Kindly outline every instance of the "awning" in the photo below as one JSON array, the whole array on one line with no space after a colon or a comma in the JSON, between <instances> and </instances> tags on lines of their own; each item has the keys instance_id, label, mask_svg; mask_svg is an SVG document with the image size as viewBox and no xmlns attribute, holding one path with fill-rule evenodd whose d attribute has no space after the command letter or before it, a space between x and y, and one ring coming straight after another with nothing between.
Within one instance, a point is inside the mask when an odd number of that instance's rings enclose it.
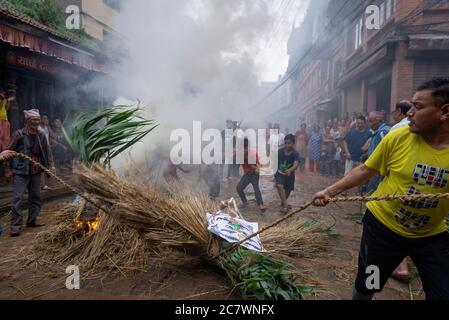
<instances>
[{"instance_id":1,"label":"awning","mask_svg":"<svg viewBox=\"0 0 449 320\"><path fill-rule=\"evenodd\" d=\"M26 48L31 51L55 58L70 64L76 65L91 71L106 73L105 64L98 59L85 53L81 53L45 39L42 39L36 36L14 28L0 22L0 40L11 44L12 46Z\"/></svg>"},{"instance_id":2,"label":"awning","mask_svg":"<svg viewBox=\"0 0 449 320\"><path fill-rule=\"evenodd\" d=\"M423 51L434 50L449 50L449 35L443 34L420 34L416 35L409 35L410 41L409 46L410 50L419 50Z\"/></svg>"}]
</instances>

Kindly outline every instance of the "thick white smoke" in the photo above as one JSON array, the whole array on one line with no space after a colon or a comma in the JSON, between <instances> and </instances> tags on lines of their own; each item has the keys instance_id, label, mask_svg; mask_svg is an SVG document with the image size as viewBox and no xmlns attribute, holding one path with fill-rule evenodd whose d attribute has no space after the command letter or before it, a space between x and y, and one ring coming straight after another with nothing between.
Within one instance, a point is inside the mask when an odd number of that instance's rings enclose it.
<instances>
[{"instance_id":1,"label":"thick white smoke","mask_svg":"<svg viewBox=\"0 0 449 320\"><path fill-rule=\"evenodd\" d=\"M271 18L265 1L243 0L178 0L174 1L158 0L133 0L125 3L117 23L118 30L125 35L128 55L115 69L118 86L126 96L140 99L151 108L158 120L166 126L190 128L193 120L203 120L208 126L222 128L226 118L240 120L240 111L253 103L260 95L259 85L254 62L252 58L255 44L271 26Z\"/></svg>"},{"instance_id":2,"label":"thick white smoke","mask_svg":"<svg viewBox=\"0 0 449 320\"><path fill-rule=\"evenodd\" d=\"M261 40L272 34L277 21L272 0L135 0L125 1L116 22L117 29L125 38L126 48L111 48L112 50L125 49L128 55L113 66L114 76L120 94L132 99L140 99L161 126L144 143L147 148L134 148L133 157L141 158L155 146L163 146L167 153L171 145L169 139L171 131L178 128L192 129L193 120L202 120L203 129L210 128L224 129L226 119L242 121L244 126L265 128L264 115L254 112L248 117L246 110L267 93L265 88L261 88L254 59L263 48Z\"/></svg>"}]
</instances>

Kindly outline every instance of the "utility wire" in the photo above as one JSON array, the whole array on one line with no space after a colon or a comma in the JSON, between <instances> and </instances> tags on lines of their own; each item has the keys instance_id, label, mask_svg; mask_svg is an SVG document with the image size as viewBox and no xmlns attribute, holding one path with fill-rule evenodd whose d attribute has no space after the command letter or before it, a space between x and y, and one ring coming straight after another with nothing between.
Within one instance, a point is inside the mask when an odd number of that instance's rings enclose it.
<instances>
[{"instance_id":1,"label":"utility wire","mask_svg":"<svg viewBox=\"0 0 449 320\"><path fill-rule=\"evenodd\" d=\"M258 107L276 92L289 80L293 77L301 65L303 59L309 55L314 50L319 49L323 41L310 46L306 52L300 57L291 70L291 71L286 74L278 85L277 85L265 96L257 103L249 108L243 111L243 114L253 110ZM445 0L438 0L438 2L420 4L407 15L396 23L400 27L405 25L409 21L422 14L428 8L445 2ZM326 29L334 31L333 34L329 34L327 38L330 36L339 35L343 31L347 24L343 24L342 28L335 30L333 29L334 25L332 24L343 10L352 0L347 0L340 8L330 21ZM349 24L351 24L360 16L359 9L366 3L362 2L351 11L356 14L351 17ZM309 60L314 60L323 52L319 51L309 58ZM386 33L381 40L382 41L389 37L391 34ZM330 42L328 38L326 41ZM406 1L408 0L401 0Z\"/></svg>"}]
</instances>

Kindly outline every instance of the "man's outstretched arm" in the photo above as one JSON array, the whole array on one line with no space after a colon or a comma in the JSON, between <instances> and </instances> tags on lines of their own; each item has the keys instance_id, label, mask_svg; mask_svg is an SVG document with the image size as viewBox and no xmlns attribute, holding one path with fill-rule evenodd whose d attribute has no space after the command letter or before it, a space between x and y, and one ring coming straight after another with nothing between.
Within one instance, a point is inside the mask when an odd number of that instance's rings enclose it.
<instances>
[{"instance_id":1,"label":"man's outstretched arm","mask_svg":"<svg viewBox=\"0 0 449 320\"><path fill-rule=\"evenodd\" d=\"M353 170L346 176L337 182L333 185L319 192L314 195L313 200L315 206L324 206L328 204L328 199L348 190L355 187L360 185L374 176L378 171L371 169L364 165L361 165Z\"/></svg>"}]
</instances>

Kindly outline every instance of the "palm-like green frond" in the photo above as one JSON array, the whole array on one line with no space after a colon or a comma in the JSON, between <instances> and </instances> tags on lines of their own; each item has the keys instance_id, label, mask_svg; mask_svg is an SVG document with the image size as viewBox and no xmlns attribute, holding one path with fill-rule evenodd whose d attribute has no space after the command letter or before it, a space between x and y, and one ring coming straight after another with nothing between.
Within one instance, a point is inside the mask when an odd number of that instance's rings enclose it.
<instances>
[{"instance_id":1,"label":"palm-like green frond","mask_svg":"<svg viewBox=\"0 0 449 320\"><path fill-rule=\"evenodd\" d=\"M64 135L70 147L75 154L78 160L86 164L103 161L105 164L109 164L112 159L138 142L158 126L154 120L147 120L139 116L140 108L132 106L121 106L107 108L92 112L80 114L73 123L71 135L63 128Z\"/></svg>"}]
</instances>

